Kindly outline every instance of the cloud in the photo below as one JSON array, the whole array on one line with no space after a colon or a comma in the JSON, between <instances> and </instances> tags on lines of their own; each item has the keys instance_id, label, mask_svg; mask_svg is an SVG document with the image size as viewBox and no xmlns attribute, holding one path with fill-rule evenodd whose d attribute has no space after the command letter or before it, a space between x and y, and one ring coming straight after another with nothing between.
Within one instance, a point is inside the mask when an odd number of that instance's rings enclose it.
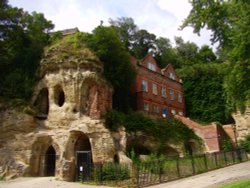
<instances>
[{"instance_id":1,"label":"cloud","mask_svg":"<svg viewBox=\"0 0 250 188\"><path fill-rule=\"evenodd\" d=\"M186 28L182 31L177 30L184 19L188 14L191 9L191 6L188 2L188 0L118 0L42 0L38 1L22 0L9 0L9 3L14 6L23 7L24 10L42 12L48 20L52 20L55 25L55 30L59 30L76 27L85 32L90 32L99 25L102 19L107 26L109 18L115 19L119 17L132 17L140 29L145 29L159 37L160 36L168 38L173 42L174 40L174 36L182 36L185 41L194 41L200 46L203 44L209 44L209 35L207 31L203 32L201 37L194 35L191 28Z\"/></svg>"}]
</instances>

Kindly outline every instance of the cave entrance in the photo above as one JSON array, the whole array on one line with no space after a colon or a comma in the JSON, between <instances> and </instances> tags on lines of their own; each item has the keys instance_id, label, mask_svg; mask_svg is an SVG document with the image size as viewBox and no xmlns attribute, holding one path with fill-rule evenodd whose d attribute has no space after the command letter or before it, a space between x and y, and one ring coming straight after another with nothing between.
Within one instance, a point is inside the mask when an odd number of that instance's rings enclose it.
<instances>
[{"instance_id":1,"label":"cave entrance","mask_svg":"<svg viewBox=\"0 0 250 188\"><path fill-rule=\"evenodd\" d=\"M76 165L76 178L75 178L77 181L82 180L89 180L91 177L92 156L91 151L91 146L89 140L89 139L84 133L80 134L75 144Z\"/></svg>"},{"instance_id":2,"label":"cave entrance","mask_svg":"<svg viewBox=\"0 0 250 188\"><path fill-rule=\"evenodd\" d=\"M52 147L54 146L50 146L46 152L45 157L45 176L55 176L56 158L56 152L54 148Z\"/></svg>"}]
</instances>

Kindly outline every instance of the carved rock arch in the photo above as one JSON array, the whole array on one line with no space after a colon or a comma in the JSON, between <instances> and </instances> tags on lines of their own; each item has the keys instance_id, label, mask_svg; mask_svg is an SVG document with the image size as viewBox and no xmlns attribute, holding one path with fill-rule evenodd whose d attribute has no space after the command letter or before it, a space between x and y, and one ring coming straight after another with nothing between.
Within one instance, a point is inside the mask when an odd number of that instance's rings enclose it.
<instances>
[{"instance_id":1,"label":"carved rock arch","mask_svg":"<svg viewBox=\"0 0 250 188\"><path fill-rule=\"evenodd\" d=\"M55 166L57 167L59 162L57 159L58 159L58 156L60 156L60 148L58 144L53 140L51 136L47 135L39 135L32 145L32 152L30 162L30 175L35 176L44 176L46 175L45 168L45 161L46 153L49 147L53 147L55 151L56 157L56 162ZM55 175L59 173L57 168L56 170L55 168Z\"/></svg>"}]
</instances>

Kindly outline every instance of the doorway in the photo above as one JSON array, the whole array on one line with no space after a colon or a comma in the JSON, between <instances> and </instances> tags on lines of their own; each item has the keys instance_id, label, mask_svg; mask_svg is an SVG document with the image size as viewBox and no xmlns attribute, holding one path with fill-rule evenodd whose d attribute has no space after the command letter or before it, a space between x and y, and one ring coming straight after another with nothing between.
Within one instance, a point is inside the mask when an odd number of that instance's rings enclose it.
<instances>
[{"instance_id":1,"label":"doorway","mask_svg":"<svg viewBox=\"0 0 250 188\"><path fill-rule=\"evenodd\" d=\"M91 146L89 140L89 139L85 134L81 134L78 138L75 144L75 148L76 166L76 180L81 181L86 180L90 180L91 176L92 158L91 150Z\"/></svg>"},{"instance_id":2,"label":"doorway","mask_svg":"<svg viewBox=\"0 0 250 188\"><path fill-rule=\"evenodd\" d=\"M56 160L56 153L54 148L52 147L54 146L50 146L46 152L45 157L45 176L55 176Z\"/></svg>"}]
</instances>

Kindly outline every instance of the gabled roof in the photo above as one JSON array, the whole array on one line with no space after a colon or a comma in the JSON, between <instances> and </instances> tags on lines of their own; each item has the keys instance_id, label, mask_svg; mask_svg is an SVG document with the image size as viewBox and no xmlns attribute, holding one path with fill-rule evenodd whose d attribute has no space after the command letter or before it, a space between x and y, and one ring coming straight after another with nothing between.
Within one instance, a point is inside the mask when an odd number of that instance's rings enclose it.
<instances>
[{"instance_id":1,"label":"gabled roof","mask_svg":"<svg viewBox=\"0 0 250 188\"><path fill-rule=\"evenodd\" d=\"M176 81L182 83L181 79L178 77L172 65L170 64L168 64L165 68L161 69L160 68L157 63L152 54L150 53L148 53L142 60L138 60L134 57L132 56L130 61L131 61L132 64L136 66L137 65L144 67L148 69L148 64L149 62L153 64L155 67L155 71L153 72L157 72L157 73L165 76L168 77L168 78Z\"/></svg>"},{"instance_id":2,"label":"gabled roof","mask_svg":"<svg viewBox=\"0 0 250 188\"><path fill-rule=\"evenodd\" d=\"M161 70L158 65L156 61L151 53L148 53L139 63L140 65L145 67L148 68L148 64L149 62L153 64L154 65L156 69L155 72L161 73Z\"/></svg>"}]
</instances>

